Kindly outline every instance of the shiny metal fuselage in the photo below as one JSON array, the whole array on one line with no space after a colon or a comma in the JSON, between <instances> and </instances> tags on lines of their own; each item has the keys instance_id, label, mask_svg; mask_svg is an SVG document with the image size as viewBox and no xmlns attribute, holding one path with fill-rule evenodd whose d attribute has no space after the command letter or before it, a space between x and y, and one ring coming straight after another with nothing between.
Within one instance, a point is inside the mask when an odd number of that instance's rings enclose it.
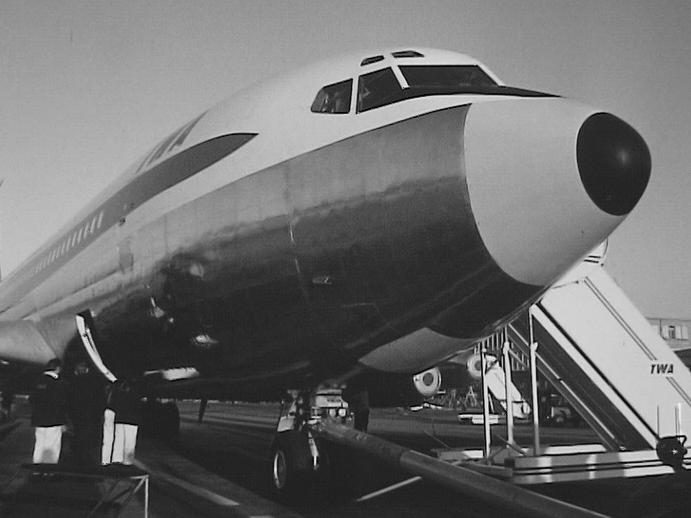
<instances>
[{"instance_id":1,"label":"shiny metal fuselage","mask_svg":"<svg viewBox=\"0 0 691 518\"><path fill-rule=\"evenodd\" d=\"M101 354L115 373L191 365L207 376L241 378L302 371L321 376L337 374L373 349L425 326L450 337L477 338L540 290L512 280L493 263L475 228L464 179L462 137L467 106L437 111L350 137L246 176L173 209L140 226L127 215L76 258L30 292L24 301L35 314L9 315L22 318L38 315L43 326L61 329L52 337L71 335L74 313L92 310Z\"/></svg>"},{"instance_id":2,"label":"shiny metal fuselage","mask_svg":"<svg viewBox=\"0 0 691 518\"><path fill-rule=\"evenodd\" d=\"M398 372L419 372L488 334L539 297L552 281L624 220L596 210L584 190L561 190L556 170L580 187L574 154L575 131L592 109L567 104L562 118L570 124L553 144L558 153L564 140L566 152L555 170L543 166L554 153L551 147L537 163L487 164L479 153L494 131L474 121L470 148L466 146L468 112L474 104L495 103L497 110L477 111L507 120L511 129L502 136L522 132L520 119L540 104L543 113L567 101L474 95L451 95L414 99L361 114L335 115L309 113L309 102L319 86L343 77L346 73L318 67L243 93L210 110L170 136L106 190L0 286L0 321L31 320L56 356L81 347L74 320L75 314L87 312L92 316L97 346L107 366L118 375L179 367L194 367L205 381L245 384L256 399L295 383L313 384L363 366ZM544 215L546 232L531 227L526 253L533 253L543 234L568 236L561 228L575 232L568 246L542 250L509 276L501 257L521 257L521 248L507 256L502 220L522 228L515 216L502 211L503 199L530 201L533 185L520 192L506 192L497 184L497 208L486 201L495 185L482 179L512 174L511 185L520 185L523 172L534 182L547 179L553 199ZM475 177L470 182L466 156L470 149ZM483 199L483 221L477 223L478 200ZM540 221L542 213L526 211L532 221ZM567 212L578 209L582 225ZM521 103L518 110L504 110L510 103ZM522 238L511 231L517 247Z\"/></svg>"}]
</instances>

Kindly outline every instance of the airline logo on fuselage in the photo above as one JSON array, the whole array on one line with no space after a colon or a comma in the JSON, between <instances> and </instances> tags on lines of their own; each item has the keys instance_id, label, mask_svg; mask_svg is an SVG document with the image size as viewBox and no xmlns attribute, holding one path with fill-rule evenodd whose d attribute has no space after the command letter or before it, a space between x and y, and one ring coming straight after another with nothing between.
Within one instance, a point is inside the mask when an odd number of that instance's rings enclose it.
<instances>
[{"instance_id":1,"label":"airline logo on fuselage","mask_svg":"<svg viewBox=\"0 0 691 518\"><path fill-rule=\"evenodd\" d=\"M650 368L650 375L672 375L674 372L674 365L671 363L651 363Z\"/></svg>"},{"instance_id":2,"label":"airline logo on fuselage","mask_svg":"<svg viewBox=\"0 0 691 518\"><path fill-rule=\"evenodd\" d=\"M136 169L135 174L139 174L147 169L154 163L165 157L169 156L175 148L181 147L192 130L206 113L206 111L191 121L171 134L157 145L153 149L144 159Z\"/></svg>"}]
</instances>

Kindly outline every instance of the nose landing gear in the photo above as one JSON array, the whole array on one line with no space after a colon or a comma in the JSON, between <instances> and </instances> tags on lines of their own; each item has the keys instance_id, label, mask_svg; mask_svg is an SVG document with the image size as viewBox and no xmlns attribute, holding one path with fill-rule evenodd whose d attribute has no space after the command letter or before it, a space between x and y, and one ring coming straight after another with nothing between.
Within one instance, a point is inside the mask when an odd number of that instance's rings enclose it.
<instances>
[{"instance_id":1,"label":"nose landing gear","mask_svg":"<svg viewBox=\"0 0 691 518\"><path fill-rule=\"evenodd\" d=\"M291 501L306 499L313 499L318 496L317 491L328 483L329 473L329 463L326 448L323 442L312 436L311 428L318 423L329 420L352 427L353 419L348 406L342 396L342 389L321 387L314 391L289 391L282 404L276 432L271 449L271 463L270 470L272 491L281 499Z\"/></svg>"}]
</instances>

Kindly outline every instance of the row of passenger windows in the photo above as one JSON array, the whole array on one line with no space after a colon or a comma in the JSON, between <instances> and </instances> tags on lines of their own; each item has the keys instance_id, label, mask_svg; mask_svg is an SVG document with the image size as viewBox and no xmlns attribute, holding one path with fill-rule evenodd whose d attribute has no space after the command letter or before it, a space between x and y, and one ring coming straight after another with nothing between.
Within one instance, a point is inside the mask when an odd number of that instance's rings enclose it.
<instances>
[{"instance_id":1,"label":"row of passenger windows","mask_svg":"<svg viewBox=\"0 0 691 518\"><path fill-rule=\"evenodd\" d=\"M432 95L442 95L466 93L485 93L487 90L498 86L478 65L416 65L398 67L408 86L402 86L392 68L387 68L359 76L358 82L356 111L358 113L411 98ZM325 86L317 94L311 107L313 113L350 114L353 85L353 78L344 81Z\"/></svg>"},{"instance_id":2,"label":"row of passenger windows","mask_svg":"<svg viewBox=\"0 0 691 518\"><path fill-rule=\"evenodd\" d=\"M104 212L102 211L86 222L73 232L59 244L49 251L37 264L34 268L34 274L38 273L66 254L100 229L103 221Z\"/></svg>"}]
</instances>

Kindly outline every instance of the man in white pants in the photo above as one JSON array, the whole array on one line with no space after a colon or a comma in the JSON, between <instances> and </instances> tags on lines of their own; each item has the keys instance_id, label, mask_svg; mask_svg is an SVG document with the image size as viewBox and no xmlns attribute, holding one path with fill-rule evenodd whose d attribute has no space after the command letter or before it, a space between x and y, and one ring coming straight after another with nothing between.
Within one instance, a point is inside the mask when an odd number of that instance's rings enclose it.
<instances>
[{"instance_id":1,"label":"man in white pants","mask_svg":"<svg viewBox=\"0 0 691 518\"><path fill-rule=\"evenodd\" d=\"M32 412L31 424L35 427L35 445L33 455L33 464L41 463L52 464L58 463L60 455L63 429L66 423L66 390L60 375L62 369L60 360L56 358L48 362L44 371L39 378L30 397Z\"/></svg>"},{"instance_id":2,"label":"man in white pants","mask_svg":"<svg viewBox=\"0 0 691 518\"><path fill-rule=\"evenodd\" d=\"M102 455L101 462L103 466L113 462L112 458L114 438L115 428L114 417L115 419L115 413L113 409L113 395L116 386L119 382L118 380L107 388L106 405L104 412L103 430L102 449Z\"/></svg>"},{"instance_id":3,"label":"man in white pants","mask_svg":"<svg viewBox=\"0 0 691 518\"><path fill-rule=\"evenodd\" d=\"M134 461L134 457L138 430L142 415L140 396L135 384L127 380L119 380L113 384L109 407L114 414L114 430L111 453L109 462L131 465ZM108 452L104 441L104 455Z\"/></svg>"}]
</instances>

